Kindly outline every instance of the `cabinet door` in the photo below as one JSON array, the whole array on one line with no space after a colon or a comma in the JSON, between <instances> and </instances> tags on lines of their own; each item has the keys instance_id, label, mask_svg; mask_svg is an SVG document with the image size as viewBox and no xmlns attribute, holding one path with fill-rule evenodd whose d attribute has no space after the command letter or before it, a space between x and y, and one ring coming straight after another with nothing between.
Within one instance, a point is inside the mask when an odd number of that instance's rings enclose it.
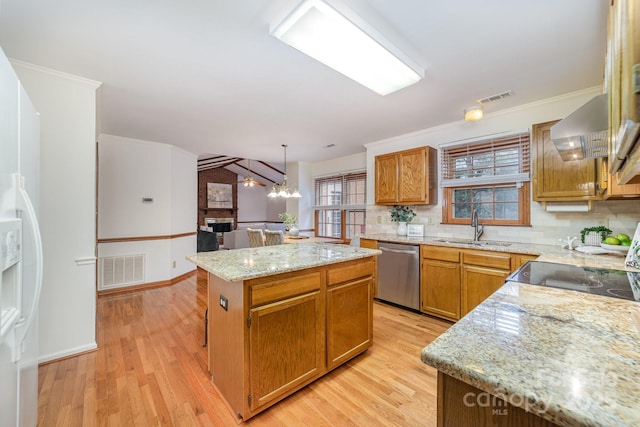
<instances>
[{"instance_id":1,"label":"cabinet door","mask_svg":"<svg viewBox=\"0 0 640 427\"><path fill-rule=\"evenodd\" d=\"M437 204L437 150L431 147L424 147L416 149L403 151L398 153L398 173L399 179L398 202L403 203Z\"/></svg>"},{"instance_id":2,"label":"cabinet door","mask_svg":"<svg viewBox=\"0 0 640 427\"><path fill-rule=\"evenodd\" d=\"M409 150L398 153L399 198L398 202L405 203L420 203L426 201L426 190L425 192L427 177L426 148Z\"/></svg>"},{"instance_id":3,"label":"cabinet door","mask_svg":"<svg viewBox=\"0 0 640 427\"><path fill-rule=\"evenodd\" d=\"M502 270L477 266L463 265L462 270L462 317L482 302L504 284L505 280L509 275L509 271Z\"/></svg>"},{"instance_id":4,"label":"cabinet door","mask_svg":"<svg viewBox=\"0 0 640 427\"><path fill-rule=\"evenodd\" d=\"M457 262L452 262L424 259L421 266L421 311L437 316L446 318L450 320L460 320L460 264Z\"/></svg>"},{"instance_id":5,"label":"cabinet door","mask_svg":"<svg viewBox=\"0 0 640 427\"><path fill-rule=\"evenodd\" d=\"M536 255L518 254L514 254L513 256L512 271L516 270L525 264L526 262L537 259L539 257Z\"/></svg>"},{"instance_id":6,"label":"cabinet door","mask_svg":"<svg viewBox=\"0 0 640 427\"><path fill-rule=\"evenodd\" d=\"M621 199L640 198L640 183L634 184L627 184L623 185L618 183L618 179L617 175L613 175L609 174L608 176L607 199Z\"/></svg>"},{"instance_id":7,"label":"cabinet door","mask_svg":"<svg viewBox=\"0 0 640 427\"><path fill-rule=\"evenodd\" d=\"M588 159L572 161L563 161L550 138L550 129L557 121L543 123L532 126L533 181L533 201L560 201L583 200L593 200L598 198L596 188L597 176L595 159Z\"/></svg>"},{"instance_id":8,"label":"cabinet door","mask_svg":"<svg viewBox=\"0 0 640 427\"><path fill-rule=\"evenodd\" d=\"M392 204L397 202L398 181L397 170L397 157L395 153L375 157L375 202L381 204Z\"/></svg>"},{"instance_id":9,"label":"cabinet door","mask_svg":"<svg viewBox=\"0 0 640 427\"><path fill-rule=\"evenodd\" d=\"M250 352L249 356L250 396L247 396L251 412L310 382L325 372L325 346L324 309L320 292L316 291L311 293L255 308L250 311L251 324L249 328Z\"/></svg>"},{"instance_id":10,"label":"cabinet door","mask_svg":"<svg viewBox=\"0 0 640 427\"><path fill-rule=\"evenodd\" d=\"M372 311L373 307L372 288L372 279L368 277L341 285L330 287L327 291L327 366L329 370L339 365L358 354L372 345L373 334Z\"/></svg>"}]
</instances>

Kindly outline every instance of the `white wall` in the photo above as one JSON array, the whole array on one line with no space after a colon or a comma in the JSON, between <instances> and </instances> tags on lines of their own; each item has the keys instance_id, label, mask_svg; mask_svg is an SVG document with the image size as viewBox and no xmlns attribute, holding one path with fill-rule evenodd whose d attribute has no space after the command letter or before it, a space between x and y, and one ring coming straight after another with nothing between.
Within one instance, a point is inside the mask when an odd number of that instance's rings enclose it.
<instances>
[{"instance_id":1,"label":"white wall","mask_svg":"<svg viewBox=\"0 0 640 427\"><path fill-rule=\"evenodd\" d=\"M366 170L367 164L367 154L365 150L363 152L352 155L314 163L310 165L310 172L312 179L321 177Z\"/></svg>"},{"instance_id":2,"label":"white wall","mask_svg":"<svg viewBox=\"0 0 640 427\"><path fill-rule=\"evenodd\" d=\"M601 91L597 88L593 88L489 114L480 122L468 122L460 121L381 141L366 144L367 180L367 235L383 232L395 232L397 224L390 221L388 207L374 205L374 163L376 155L427 145L438 148L439 144L503 132L530 129L533 124L540 123L565 117ZM540 243L545 244L558 244L558 239L568 235L577 236L582 228L602 224L609 226L615 233L624 232L631 235L640 221L640 200L595 202L593 211L586 213L547 213L538 202L531 202L531 227L486 226L483 239ZM425 224L425 234L432 236L468 238L472 237L472 228L465 225L442 225L442 189L439 188L439 204L434 206L418 206L416 210L418 215L413 222Z\"/></svg>"},{"instance_id":3,"label":"white wall","mask_svg":"<svg viewBox=\"0 0 640 427\"><path fill-rule=\"evenodd\" d=\"M95 267L95 187L96 141L96 98L100 83L17 61L11 61L30 98L41 115L40 223L44 249L44 276L39 315L39 361L43 362L96 348L95 327L96 308Z\"/></svg>"},{"instance_id":4,"label":"white wall","mask_svg":"<svg viewBox=\"0 0 640 427\"><path fill-rule=\"evenodd\" d=\"M285 203L284 199L274 198L270 198L267 196L271 189L271 187L268 183L266 187L256 186L248 188L243 186L242 184L238 184L237 187L238 196L237 203L238 208L237 219L239 223L245 222L280 221L278 214L285 211Z\"/></svg>"},{"instance_id":5,"label":"white wall","mask_svg":"<svg viewBox=\"0 0 640 427\"><path fill-rule=\"evenodd\" d=\"M170 145L103 134L99 138L98 219L98 239L169 236L195 231L197 219L197 156ZM185 260L185 255L196 252L196 237L192 235L178 238L105 243L98 244L98 257L145 254L145 283L166 281L195 269L194 265ZM153 198L153 203L143 203L143 198Z\"/></svg>"}]
</instances>

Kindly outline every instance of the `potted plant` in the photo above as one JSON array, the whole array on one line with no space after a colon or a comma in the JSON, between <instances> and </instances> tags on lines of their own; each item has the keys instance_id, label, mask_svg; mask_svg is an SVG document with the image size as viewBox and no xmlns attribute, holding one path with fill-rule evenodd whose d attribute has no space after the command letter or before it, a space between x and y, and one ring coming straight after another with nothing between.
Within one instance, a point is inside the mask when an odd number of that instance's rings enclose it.
<instances>
[{"instance_id":1,"label":"potted plant","mask_svg":"<svg viewBox=\"0 0 640 427\"><path fill-rule=\"evenodd\" d=\"M279 218L282 220L289 235L296 236L300 233L297 227L297 216L286 213L279 213Z\"/></svg>"},{"instance_id":2,"label":"potted plant","mask_svg":"<svg viewBox=\"0 0 640 427\"><path fill-rule=\"evenodd\" d=\"M401 205L394 205L390 210L391 220L394 222L398 222L397 235L407 235L407 222L411 222L416 215L415 211L409 206Z\"/></svg>"}]
</instances>

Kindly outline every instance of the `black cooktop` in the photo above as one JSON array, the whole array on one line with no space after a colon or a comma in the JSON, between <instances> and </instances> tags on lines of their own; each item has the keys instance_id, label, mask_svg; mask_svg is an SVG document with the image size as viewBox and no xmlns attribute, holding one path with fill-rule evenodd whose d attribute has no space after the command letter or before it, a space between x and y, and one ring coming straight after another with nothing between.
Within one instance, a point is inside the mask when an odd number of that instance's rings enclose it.
<instances>
[{"instance_id":1,"label":"black cooktop","mask_svg":"<svg viewBox=\"0 0 640 427\"><path fill-rule=\"evenodd\" d=\"M640 301L640 273L617 270L569 265L535 261L530 261L508 277L506 281L513 281L576 291L635 301Z\"/></svg>"}]
</instances>

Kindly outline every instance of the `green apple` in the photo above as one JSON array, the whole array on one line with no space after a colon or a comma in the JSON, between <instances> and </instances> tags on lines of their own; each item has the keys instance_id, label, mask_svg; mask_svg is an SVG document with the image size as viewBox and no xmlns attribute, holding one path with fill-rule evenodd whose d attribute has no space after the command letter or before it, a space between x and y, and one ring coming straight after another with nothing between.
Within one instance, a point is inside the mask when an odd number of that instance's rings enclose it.
<instances>
[{"instance_id":1,"label":"green apple","mask_svg":"<svg viewBox=\"0 0 640 427\"><path fill-rule=\"evenodd\" d=\"M607 237L604 241L605 244L614 245L620 245L621 243L621 242L618 238L614 237Z\"/></svg>"},{"instance_id":2,"label":"green apple","mask_svg":"<svg viewBox=\"0 0 640 427\"><path fill-rule=\"evenodd\" d=\"M629 236L625 234L621 233L619 234L618 234L614 237L616 238L622 242L623 241L629 241L631 240Z\"/></svg>"},{"instance_id":3,"label":"green apple","mask_svg":"<svg viewBox=\"0 0 640 427\"><path fill-rule=\"evenodd\" d=\"M629 240L622 240L621 243L622 246L631 246L631 241Z\"/></svg>"}]
</instances>

